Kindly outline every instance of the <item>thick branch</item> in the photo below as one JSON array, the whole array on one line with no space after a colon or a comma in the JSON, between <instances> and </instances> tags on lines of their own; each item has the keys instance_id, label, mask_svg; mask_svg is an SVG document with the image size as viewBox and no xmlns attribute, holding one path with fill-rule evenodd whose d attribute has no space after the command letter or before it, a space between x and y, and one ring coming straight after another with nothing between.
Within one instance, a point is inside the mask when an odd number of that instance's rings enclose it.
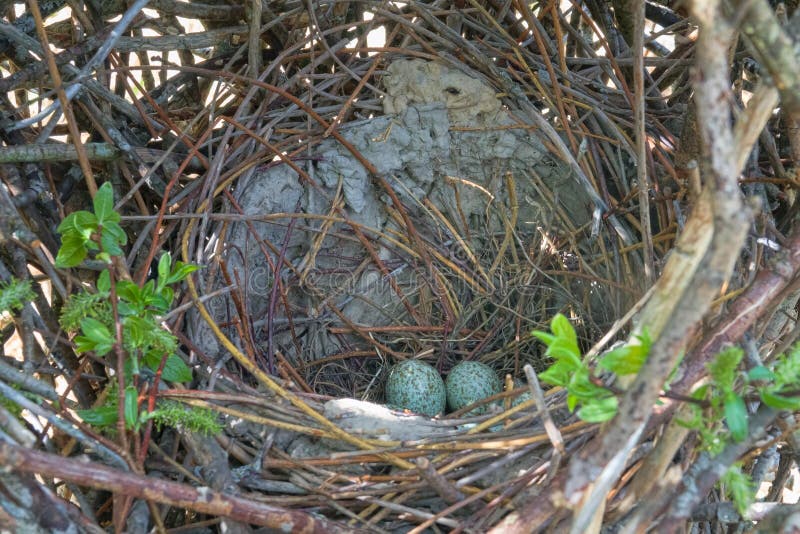
<instances>
[{"instance_id":1,"label":"thick branch","mask_svg":"<svg viewBox=\"0 0 800 534\"><path fill-rule=\"evenodd\" d=\"M749 38L749 43L760 63L766 68L781 96L784 105L796 120L800 119L800 60L792 39L781 27L770 5L764 0L733 0L732 3L737 11L737 15L742 17L741 31Z\"/></svg>"},{"instance_id":2,"label":"thick branch","mask_svg":"<svg viewBox=\"0 0 800 534\"><path fill-rule=\"evenodd\" d=\"M599 439L572 460L554 483L555 488L526 504L497 527L495 532L525 532L542 526L557 508L565 506L579 510L576 523L582 525L593 518L604 497L625 467L625 460L650 417L652 409L664 384L691 336L730 275L743 243L749 222L749 214L744 205L737 181L740 170L737 165L735 138L730 120L730 88L727 57L731 41L731 29L720 15L719 1L696 2L693 7L701 28L697 49L697 61L695 102L707 159L706 191L698 201L688 225L657 284L656 295L642 314L644 324L640 326L649 330L654 340L648 359L620 404L619 413Z\"/></svg>"},{"instance_id":3,"label":"thick branch","mask_svg":"<svg viewBox=\"0 0 800 534\"><path fill-rule=\"evenodd\" d=\"M290 532L327 533L354 533L354 529L302 512L272 506L235 496L213 491L206 487L197 488L187 485L165 480L156 479L117 470L92 462L86 462L31 450L0 442L0 464L7 469L67 480L85 486L102 489L155 502L208 514L229 517L235 520Z\"/></svg>"}]
</instances>

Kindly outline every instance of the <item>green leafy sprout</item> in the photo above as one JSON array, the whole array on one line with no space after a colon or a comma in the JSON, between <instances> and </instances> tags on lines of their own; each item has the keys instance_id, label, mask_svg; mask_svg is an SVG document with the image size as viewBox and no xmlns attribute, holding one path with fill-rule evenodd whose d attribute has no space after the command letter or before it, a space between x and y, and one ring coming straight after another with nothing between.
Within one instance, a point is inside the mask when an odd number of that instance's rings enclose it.
<instances>
[{"instance_id":1,"label":"green leafy sprout","mask_svg":"<svg viewBox=\"0 0 800 534\"><path fill-rule=\"evenodd\" d=\"M718 353L707 366L710 380L692 393L688 404L690 417L677 423L696 431L699 441L699 450L714 456L720 453L732 442L741 442L747 438L749 430L746 399L757 400L774 409L794 411L800 410L800 398L797 394L797 385L800 381L800 343L787 354L781 355L768 365L759 365L745 372L740 369L744 354L740 347L730 347ZM598 423L608 421L616 415L618 403L615 391L606 387L586 358L581 355L575 330L566 317L559 314L552 319L549 332L535 331L531 333L548 347L544 354L554 360L549 368L538 375L541 380L551 385L563 387L567 393L567 405L581 420ZM648 357L652 341L646 331L632 342L608 352L598 360L597 368L619 375L635 375ZM741 514L755 499L755 489L750 478L738 464L733 464L719 482Z\"/></svg>"},{"instance_id":2,"label":"green leafy sprout","mask_svg":"<svg viewBox=\"0 0 800 534\"><path fill-rule=\"evenodd\" d=\"M114 210L113 191L110 183L105 183L98 190L93 201L93 212L78 211L71 214L57 227L62 237L62 244L56 259L56 265L63 268L79 266L90 254L107 265L97 278L95 291L84 290L70 297L62 309L59 322L65 331L76 334L74 338L75 350L79 353L92 352L101 358L114 351L117 341L112 302L112 283L116 300L116 307L122 331L121 348L126 355L124 374L126 383L124 412L127 427L137 429L144 417L157 418L151 414L139 414L138 393L132 379L143 372L154 373L161 369L161 378L170 382L189 382L192 378L192 371L176 353L178 345L177 338L162 326L161 317L170 311L174 298L174 291L171 286L182 281L199 267L174 260L168 252L159 258L156 280L149 280L141 286L130 280L112 278L113 258L122 256L127 237L120 225L121 215ZM81 412L86 422L103 426L111 420L116 423L118 414L116 405L106 405ZM192 410L181 409L182 413L190 414Z\"/></svg>"},{"instance_id":3,"label":"green leafy sprout","mask_svg":"<svg viewBox=\"0 0 800 534\"><path fill-rule=\"evenodd\" d=\"M56 266L62 268L74 267L80 264L87 256L89 251L99 251L96 256L98 260L110 262L112 256L121 256L123 252L122 248L127 242L127 236L119 224L122 216L114 210L113 201L113 189L108 181L99 188L93 200L94 213L82 210L74 212L65 218L56 230L62 235L62 245L56 257Z\"/></svg>"},{"instance_id":4,"label":"green leafy sprout","mask_svg":"<svg viewBox=\"0 0 800 534\"><path fill-rule=\"evenodd\" d=\"M20 280L12 277L9 281L4 283L0 282L0 314L7 312L11 313L21 310L25 303L35 299L36 295L31 286L30 280Z\"/></svg>"},{"instance_id":5,"label":"green leafy sprout","mask_svg":"<svg viewBox=\"0 0 800 534\"><path fill-rule=\"evenodd\" d=\"M740 369L744 354L740 347L731 347L722 351L707 366L711 380L694 391L692 397L699 402L690 405L692 417L677 422L697 432L701 450L717 456L731 441L740 442L747 438L749 429L746 399L757 400L774 409L793 411L800 410L800 399L797 395L797 384L800 379L800 345L796 345L787 353L779 356L767 366L758 365L745 372ZM755 498L755 489L749 476L741 469L741 465L734 463L720 480L720 484L732 500L738 512L742 515Z\"/></svg>"},{"instance_id":6,"label":"green leafy sprout","mask_svg":"<svg viewBox=\"0 0 800 534\"><path fill-rule=\"evenodd\" d=\"M551 357L554 361L550 367L538 375L541 380L551 385L563 387L567 392L567 406L572 412L579 406L577 416L584 421L597 423L607 421L615 416L618 408L618 399L612 391L602 385L602 382L581 354L575 329L564 315L558 313L550 322L551 333L537 330L531 333L548 347L544 355ZM636 374L645 360L649 351L651 341L646 332L636 338L638 342L620 347L606 353L599 361L599 367L619 375Z\"/></svg>"},{"instance_id":7,"label":"green leafy sprout","mask_svg":"<svg viewBox=\"0 0 800 534\"><path fill-rule=\"evenodd\" d=\"M134 388L130 386L126 389L125 402L126 428L137 430L148 420L153 420L159 430L164 427L182 427L189 431L209 435L217 434L222 431L222 427L213 411L207 408L199 408L195 407L187 410L184 404L171 400L160 400L153 412L143 412L138 409L138 399ZM104 405L97 408L76 411L82 420L87 423L113 432L118 416L118 399L116 385L111 385L108 397L109 401Z\"/></svg>"}]
</instances>

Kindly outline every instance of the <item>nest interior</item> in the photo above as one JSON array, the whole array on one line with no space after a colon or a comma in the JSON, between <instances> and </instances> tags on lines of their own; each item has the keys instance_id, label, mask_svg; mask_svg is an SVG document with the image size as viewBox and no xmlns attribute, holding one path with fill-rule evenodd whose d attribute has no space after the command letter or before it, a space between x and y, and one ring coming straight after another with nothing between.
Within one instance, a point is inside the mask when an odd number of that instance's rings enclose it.
<instances>
[{"instance_id":1,"label":"nest interior","mask_svg":"<svg viewBox=\"0 0 800 534\"><path fill-rule=\"evenodd\" d=\"M444 369L463 359L479 359L519 377L524 363L542 364L528 332L545 326L554 313L571 311L591 335L604 331L634 295L639 279L630 274L641 261L634 251L612 266L608 250L633 234L599 222L598 214L609 209L596 192L597 173L566 146L569 138L546 121L554 113L540 100L516 87L517 97L503 95L507 74L495 65L454 59L446 54L420 59L406 52L351 58L346 69L336 69L320 83L343 87L359 82L365 87L335 104L311 89L297 100L311 103L307 109L274 97L264 99L248 127L266 143L232 133L232 143L243 143L233 152L244 159L227 182L229 198L215 203L211 213L231 216L204 226L191 260L209 266L206 293L232 284L238 299L223 295L208 301L212 316L238 344L249 344L273 372L278 350L317 393L380 400L380 388L369 390L387 363L429 351ZM606 140L597 147L608 152L599 167L605 187L620 192L631 189L630 149L617 140ZM197 314L189 327L200 349L216 360L221 347ZM326 109L324 116L310 116L308 109ZM370 72L375 87L356 74ZM263 89L253 89L252 98L258 100Z\"/></svg>"},{"instance_id":2,"label":"nest interior","mask_svg":"<svg viewBox=\"0 0 800 534\"><path fill-rule=\"evenodd\" d=\"M248 316L238 319L252 328L251 338L260 353L282 352L294 366L313 370L308 380L321 384L337 381L318 360L336 360L349 375L383 353L386 357L406 358L431 348L453 360L491 355L492 362L505 367L512 352L503 348L512 338L571 306L585 303L602 327L612 318L601 304L611 293L601 280L582 284L569 274L586 272L581 259L595 248L591 231L592 202L569 167L552 155L527 124L502 107L491 87L460 72L432 62L399 59L387 70L424 90L395 96L406 101L403 111L339 125L341 140L317 134L282 160L255 168L232 184L234 202L220 208L243 217L243 221L218 223L207 231L219 244L226 271L213 290L235 279ZM217 321L229 321L236 312L229 299L219 298L209 304ZM480 93L476 99L464 94L455 102L442 101L454 86L465 87L470 80ZM515 349L517 373L521 363L531 363L535 352L526 340ZM366 384L350 383L335 391L319 391L335 395L361 396ZM483 97L493 106L487 119L475 101ZM502 325L488 344L485 325ZM398 209L380 181L393 189ZM513 314L525 319L514 330ZM216 358L214 344L202 348ZM213 338L202 331L199 339Z\"/></svg>"}]
</instances>

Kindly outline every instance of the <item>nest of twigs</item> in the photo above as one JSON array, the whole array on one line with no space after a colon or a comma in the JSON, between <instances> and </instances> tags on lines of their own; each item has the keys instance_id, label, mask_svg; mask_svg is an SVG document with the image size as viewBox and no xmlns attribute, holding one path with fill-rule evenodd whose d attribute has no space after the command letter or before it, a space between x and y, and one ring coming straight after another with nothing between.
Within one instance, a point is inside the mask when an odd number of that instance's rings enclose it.
<instances>
[{"instance_id":1,"label":"nest of twigs","mask_svg":"<svg viewBox=\"0 0 800 534\"><path fill-rule=\"evenodd\" d=\"M544 529L681 528L690 521L708 528L779 515L794 460L794 416L752 406L750 433L712 459L697 449L694 434L677 424L696 383L707 376L706 365L723 346L744 340L748 367L767 365L794 342L798 237L795 225L796 105L765 50L778 51L780 43L733 39L731 5L685 13L668 3L527 4L523 2L290 2L211 5L162 1L132 6L120 22L108 22L124 5L70 5L59 22L41 21L62 4L35 5L15 18L5 5L0 234L0 278L35 279L36 298L4 325L0 382L13 404L17 388L40 396L42 406L22 405L22 429L0 419L0 459L12 467L0 475L0 518L14 529L31 520L41 531L112 527L120 531L268 528L319 531L527 531ZM224 429L214 436L150 423L112 434L84 424L74 411L101 405L119 375L124 358L79 354L56 320L62 303L80 287L94 288L102 264L89 260L73 271L54 268L60 219L88 205L100 182L112 182L129 242L117 268L144 285L164 251L203 268L189 276L164 324L181 342L176 354L193 368L192 383L159 385L158 375L135 383L142 411L164 398L214 411ZM410 101L418 125L430 124L431 146L447 139L449 163L431 157L428 187L400 176L413 162L384 167L365 149L377 128L414 133L409 115L385 113L391 64L411 60L433 63L492 91L503 120L455 124L446 101ZM565 390L524 383L526 365L539 372L552 363L536 336L558 312L569 317L589 362L616 341L644 332L654 341L648 363L632 385L596 377L620 398L619 416L603 426L582 421L568 408ZM431 420L339 402L349 398L383 404L383 381L393 362L422 358L444 373L461 360L477 360L492 366L508 385L488 414L468 417L469 408ZM716 481L738 459L761 487L765 506L735 511ZM526 143L542 156L528 169L518 147L479 170L462 168L473 154L455 155L470 143L495 143ZM340 175L350 165L366 177L356 186ZM342 161L338 180L324 174L334 155ZM77 444L89 461L57 460L73 454ZM53 508L54 527L34 511ZM451 124L434 133L435 116ZM745 205L738 190L762 202ZM543 178L538 163L554 171Z\"/></svg>"}]
</instances>

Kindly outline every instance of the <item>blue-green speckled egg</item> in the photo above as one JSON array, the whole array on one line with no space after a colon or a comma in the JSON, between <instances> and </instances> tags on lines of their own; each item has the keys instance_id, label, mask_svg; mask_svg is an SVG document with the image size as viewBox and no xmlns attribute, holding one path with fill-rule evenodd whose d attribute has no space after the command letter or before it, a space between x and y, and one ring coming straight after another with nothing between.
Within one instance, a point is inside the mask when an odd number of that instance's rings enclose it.
<instances>
[{"instance_id":1,"label":"blue-green speckled egg","mask_svg":"<svg viewBox=\"0 0 800 534\"><path fill-rule=\"evenodd\" d=\"M473 361L464 361L452 368L446 380L447 403L450 410L455 411L484 398L500 393L502 386L501 381L494 370L488 365ZM477 415L485 412L487 408L485 405L472 411L469 415Z\"/></svg>"},{"instance_id":2,"label":"blue-green speckled egg","mask_svg":"<svg viewBox=\"0 0 800 534\"><path fill-rule=\"evenodd\" d=\"M395 365L391 370L385 388L388 407L407 410L432 417L444 411L446 397L445 386L441 377L434 367L424 362L417 360L408 360Z\"/></svg>"}]
</instances>

